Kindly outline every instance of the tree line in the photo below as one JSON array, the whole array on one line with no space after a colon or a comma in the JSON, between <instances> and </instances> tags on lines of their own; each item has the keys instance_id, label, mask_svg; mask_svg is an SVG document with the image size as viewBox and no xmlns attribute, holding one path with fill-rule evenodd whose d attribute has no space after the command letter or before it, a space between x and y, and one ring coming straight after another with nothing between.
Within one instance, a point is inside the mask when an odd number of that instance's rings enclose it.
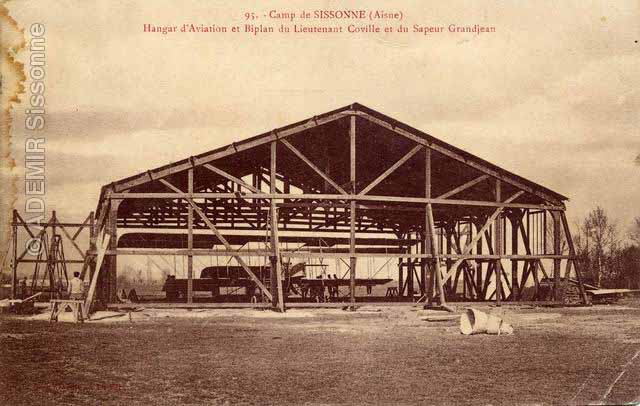
<instances>
[{"instance_id":1,"label":"tree line","mask_svg":"<svg viewBox=\"0 0 640 406\"><path fill-rule=\"evenodd\" d=\"M581 266L581 272L586 283L590 283L604 288L617 288L640 289L640 217L635 218L630 227L620 227L610 218L605 210L598 206L579 222L574 229L573 237L577 258Z\"/></svg>"}]
</instances>

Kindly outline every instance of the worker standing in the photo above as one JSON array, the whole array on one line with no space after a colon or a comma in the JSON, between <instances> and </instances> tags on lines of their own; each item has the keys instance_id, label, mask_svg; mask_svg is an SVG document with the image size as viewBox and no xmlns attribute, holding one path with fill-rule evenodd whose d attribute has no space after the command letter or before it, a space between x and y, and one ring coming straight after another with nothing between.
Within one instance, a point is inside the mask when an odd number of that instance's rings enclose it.
<instances>
[{"instance_id":1,"label":"worker standing","mask_svg":"<svg viewBox=\"0 0 640 406\"><path fill-rule=\"evenodd\" d=\"M84 288L83 281L79 278L80 274L79 272L74 272L74 277L69 281L68 286L69 299L74 300L82 300L84 297Z\"/></svg>"},{"instance_id":2,"label":"worker standing","mask_svg":"<svg viewBox=\"0 0 640 406\"><path fill-rule=\"evenodd\" d=\"M20 291L21 299L23 299L27 298L27 278L25 277L24 276L20 283Z\"/></svg>"}]
</instances>

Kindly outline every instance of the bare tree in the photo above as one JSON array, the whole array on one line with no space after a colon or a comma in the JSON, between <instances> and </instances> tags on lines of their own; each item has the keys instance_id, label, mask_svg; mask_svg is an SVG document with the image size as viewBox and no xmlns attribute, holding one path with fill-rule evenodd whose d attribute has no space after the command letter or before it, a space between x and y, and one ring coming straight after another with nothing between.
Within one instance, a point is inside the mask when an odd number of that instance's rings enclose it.
<instances>
[{"instance_id":1,"label":"bare tree","mask_svg":"<svg viewBox=\"0 0 640 406\"><path fill-rule=\"evenodd\" d=\"M614 254L618 247L619 241L616 226L608 217L604 209L599 206L590 212L584 222L582 227L586 238L586 242L587 249L592 256L594 263L595 278L595 283L599 286L603 277L605 257L608 254Z\"/></svg>"}]
</instances>

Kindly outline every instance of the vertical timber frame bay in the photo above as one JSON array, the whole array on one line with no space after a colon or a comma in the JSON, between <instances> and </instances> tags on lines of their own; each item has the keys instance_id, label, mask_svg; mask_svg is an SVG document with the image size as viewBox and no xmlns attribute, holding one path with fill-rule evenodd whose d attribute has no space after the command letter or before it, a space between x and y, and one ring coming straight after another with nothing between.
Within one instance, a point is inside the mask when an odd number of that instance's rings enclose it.
<instances>
[{"instance_id":1,"label":"vertical timber frame bay","mask_svg":"<svg viewBox=\"0 0 640 406\"><path fill-rule=\"evenodd\" d=\"M539 271L545 273L542 260L553 260L553 299L558 301L562 278L560 264L565 261L565 284L574 268L584 298L579 268L564 213L563 196L510 173L421 132L358 104L354 104L244 141L119 181L104 187L99 208L108 207L107 230L112 235L104 265L108 278L101 280L101 288L109 293L99 296L108 302L114 301L117 290L115 279L118 255L158 255L144 246L128 250L117 245L117 224L147 227L141 220L154 214L140 213L121 203L146 201L166 211L175 209L177 202L185 202L186 221L174 223L159 215L152 220L167 227L187 229L187 248L165 247L161 252L166 255L186 255L188 260L187 304L193 304L193 259L195 255L228 256L236 260L276 310L285 311L286 296L283 286L283 259L306 258L349 258L349 307L354 308L356 301L357 258L375 257L388 259L400 256L399 274L406 268L408 293L400 299L412 303L414 275L426 302L443 305L453 299L509 301L521 301L527 281L540 291ZM251 253L269 258L271 264L270 289L265 286L242 258L249 253L233 247L223 233L236 227L243 218L228 212L220 214L209 206L218 200L233 205L232 211L251 210L247 223L269 234L269 246ZM310 230L348 233L348 251L333 250L301 252L281 247L279 234L300 223L306 214ZM380 155L385 170L367 181L367 170L359 169L371 154L366 145L371 131L399 140L403 154L392 159ZM550 212L554 220L554 253L534 249L536 236L528 230L530 216ZM330 126L348 138L346 154L325 152L323 164L313 150L323 132L309 133ZM362 248L363 234L374 232L375 227L397 236L400 252L388 252L386 248ZM424 183L411 185L415 192L400 193L388 184L398 179L398 172L408 177L410 169L424 166ZM267 156L253 173L224 161L249 151L259 151ZM225 250L194 248L194 229L209 230ZM443 167L450 166L466 172L443 176ZM563 256L559 243L563 235L567 243L569 254ZM511 260L511 273L504 272L502 260ZM302 193L291 193L290 188L297 178L304 180L295 185ZM230 226L224 225L224 217L237 218ZM202 187L212 176L220 183ZM318 210L322 210L326 220L321 225ZM373 210L385 214L371 220ZM337 168L346 167L348 173L339 175ZM261 184L269 182L267 193L261 189ZM348 160L348 165L341 165L336 159ZM241 178L253 175L251 184ZM462 281L462 294L458 293L458 281ZM302 164L303 172L291 172ZM415 272L416 261L421 268L419 273ZM512 233L504 233L508 223ZM283 181L282 190L275 186ZM517 252L524 247L525 255ZM507 237L511 243L507 252ZM182 175L187 181L179 183ZM325 186L314 186L318 181Z\"/></svg>"},{"instance_id":2,"label":"vertical timber frame bay","mask_svg":"<svg viewBox=\"0 0 640 406\"><path fill-rule=\"evenodd\" d=\"M356 299L355 295L356 285L356 274L357 258L355 254L356 248L356 201L351 199L350 206L350 236L349 240L350 266L350 296L351 310L355 310L355 305ZM357 157L356 152L356 116L350 116L349 121L349 127L350 173L351 194L356 194L356 161Z\"/></svg>"},{"instance_id":3,"label":"vertical timber frame bay","mask_svg":"<svg viewBox=\"0 0 640 406\"><path fill-rule=\"evenodd\" d=\"M282 266L280 252L278 233L279 222L278 211L276 205L276 199L272 196L270 199L271 237L272 254L271 261L271 292L277 292L277 295L273 295L272 302L272 307L277 309L281 312L285 311L283 286L282 285ZM270 143L270 194L277 194L276 182L277 166L277 140Z\"/></svg>"}]
</instances>

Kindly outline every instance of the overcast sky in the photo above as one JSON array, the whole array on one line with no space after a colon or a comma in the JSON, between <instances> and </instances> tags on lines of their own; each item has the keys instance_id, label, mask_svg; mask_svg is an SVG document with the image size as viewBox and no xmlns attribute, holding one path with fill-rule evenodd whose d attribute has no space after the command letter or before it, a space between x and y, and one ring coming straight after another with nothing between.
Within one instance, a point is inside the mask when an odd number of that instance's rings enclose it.
<instances>
[{"instance_id":1,"label":"overcast sky","mask_svg":"<svg viewBox=\"0 0 640 406\"><path fill-rule=\"evenodd\" d=\"M231 7L205 1L168 2L94 1L38 1L9 2L11 14L25 29L33 22L45 23L47 53L46 112L47 205L67 220L81 220L96 206L100 185L357 101L570 197L568 217L574 220L600 204L624 227L640 212L640 165L633 162L640 153L640 2L537 1L525 2L367 2L367 9L391 8L403 11L405 25L495 25L496 33L455 35L437 34L321 35L155 34L143 33L143 24L166 25L196 24L241 25L244 11L294 10L349 7L349 3L324 2L253 4ZM14 151L20 169L25 101L25 94L15 116ZM28 61L28 49L20 57Z\"/></svg>"}]
</instances>

